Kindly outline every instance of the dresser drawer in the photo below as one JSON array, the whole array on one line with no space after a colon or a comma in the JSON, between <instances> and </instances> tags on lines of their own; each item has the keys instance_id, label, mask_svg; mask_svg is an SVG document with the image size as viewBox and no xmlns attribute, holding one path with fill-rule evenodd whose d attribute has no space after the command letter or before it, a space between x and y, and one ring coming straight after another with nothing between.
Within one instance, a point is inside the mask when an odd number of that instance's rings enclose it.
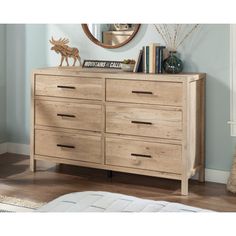
<instances>
[{"instance_id":1,"label":"dresser drawer","mask_svg":"<svg viewBox=\"0 0 236 236\"><path fill-rule=\"evenodd\" d=\"M39 100L35 100L35 121L36 125L42 125L56 127L68 128L85 130L94 131L101 131L102 124L101 119L102 121L102 109L101 105L72 103L67 102L45 101Z\"/></svg>"},{"instance_id":2,"label":"dresser drawer","mask_svg":"<svg viewBox=\"0 0 236 236\"><path fill-rule=\"evenodd\" d=\"M181 146L179 145L158 143L147 142L131 140L127 140L118 138L106 138L106 164L111 165L127 167L149 170L176 173L181 173Z\"/></svg>"},{"instance_id":3,"label":"dresser drawer","mask_svg":"<svg viewBox=\"0 0 236 236\"><path fill-rule=\"evenodd\" d=\"M182 83L173 82L143 81L130 81L126 80L106 79L106 100L109 101L128 102L133 103L156 104L166 105L181 106L182 104L182 96L183 94Z\"/></svg>"},{"instance_id":4,"label":"dresser drawer","mask_svg":"<svg viewBox=\"0 0 236 236\"><path fill-rule=\"evenodd\" d=\"M101 146L101 137L97 136L83 135L56 132L52 131L39 130L35 130L35 155L42 155L68 159L81 161L88 162L98 163L102 163Z\"/></svg>"},{"instance_id":5,"label":"dresser drawer","mask_svg":"<svg viewBox=\"0 0 236 236\"><path fill-rule=\"evenodd\" d=\"M154 137L164 138L171 139L182 139L182 111L174 110L164 110L140 108L130 107L126 106L112 105L108 105L106 108L106 132L113 133L135 135Z\"/></svg>"},{"instance_id":6,"label":"dresser drawer","mask_svg":"<svg viewBox=\"0 0 236 236\"><path fill-rule=\"evenodd\" d=\"M35 95L52 96L69 98L90 99L98 100L102 100L102 84L101 79L97 78L74 77L54 76L41 75L37 75L36 77L35 86Z\"/></svg>"}]
</instances>

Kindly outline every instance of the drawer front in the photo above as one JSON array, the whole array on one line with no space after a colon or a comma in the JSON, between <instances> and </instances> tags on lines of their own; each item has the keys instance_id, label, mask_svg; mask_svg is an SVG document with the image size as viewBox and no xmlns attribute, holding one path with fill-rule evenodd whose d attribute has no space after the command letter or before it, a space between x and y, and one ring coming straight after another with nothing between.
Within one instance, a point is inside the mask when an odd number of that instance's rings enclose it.
<instances>
[{"instance_id":1,"label":"drawer front","mask_svg":"<svg viewBox=\"0 0 236 236\"><path fill-rule=\"evenodd\" d=\"M182 87L182 83L171 82L139 81L118 80L112 79L106 79L106 100L108 101L129 102L133 103L156 104L167 105L182 106L182 98L183 92Z\"/></svg>"},{"instance_id":2,"label":"drawer front","mask_svg":"<svg viewBox=\"0 0 236 236\"><path fill-rule=\"evenodd\" d=\"M112 165L135 168L147 170L159 171L175 173L181 173L181 146L179 145L158 143L147 142L131 140L127 140L118 138L106 138L106 165Z\"/></svg>"},{"instance_id":3,"label":"drawer front","mask_svg":"<svg viewBox=\"0 0 236 236\"><path fill-rule=\"evenodd\" d=\"M182 139L182 112L174 110L165 110L151 109L128 107L122 106L108 105L106 108L106 132L113 133L135 135L164 138L173 139Z\"/></svg>"},{"instance_id":4,"label":"drawer front","mask_svg":"<svg viewBox=\"0 0 236 236\"><path fill-rule=\"evenodd\" d=\"M47 101L35 100L35 121L36 125L42 125L56 127L69 128L85 130L94 131L101 131L102 127L102 109L101 105L71 103L63 102Z\"/></svg>"},{"instance_id":5,"label":"drawer front","mask_svg":"<svg viewBox=\"0 0 236 236\"><path fill-rule=\"evenodd\" d=\"M36 76L35 87L35 95L52 96L69 98L90 99L98 100L102 100L102 83L101 79L97 78L72 77L47 76L45 75L38 75Z\"/></svg>"},{"instance_id":6,"label":"drawer front","mask_svg":"<svg viewBox=\"0 0 236 236\"><path fill-rule=\"evenodd\" d=\"M35 130L35 155L44 155L48 156L68 159L89 162L98 163L102 163L101 146L101 137L97 136L83 135L55 132L51 131L39 130Z\"/></svg>"}]
</instances>

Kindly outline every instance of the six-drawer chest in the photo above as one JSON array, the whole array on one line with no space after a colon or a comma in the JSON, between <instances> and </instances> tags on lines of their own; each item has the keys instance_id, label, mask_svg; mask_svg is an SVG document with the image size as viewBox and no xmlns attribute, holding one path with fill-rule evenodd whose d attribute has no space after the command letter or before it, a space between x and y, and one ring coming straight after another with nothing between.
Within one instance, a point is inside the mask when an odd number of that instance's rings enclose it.
<instances>
[{"instance_id":1,"label":"six-drawer chest","mask_svg":"<svg viewBox=\"0 0 236 236\"><path fill-rule=\"evenodd\" d=\"M204 121L205 74L179 74L175 75L132 73L113 70L83 69L79 67L64 67L60 68L48 68L34 70L32 78L32 99L31 170L35 172L37 159L54 162L131 173L181 180L181 194L188 195L188 180L197 173L200 181L204 181L205 160L204 155Z\"/></svg>"}]
</instances>

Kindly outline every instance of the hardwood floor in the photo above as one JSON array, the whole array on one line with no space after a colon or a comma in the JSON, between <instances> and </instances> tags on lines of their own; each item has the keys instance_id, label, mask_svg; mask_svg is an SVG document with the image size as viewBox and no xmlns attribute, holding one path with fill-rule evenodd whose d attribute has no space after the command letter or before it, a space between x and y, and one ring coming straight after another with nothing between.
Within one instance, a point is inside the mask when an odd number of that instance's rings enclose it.
<instances>
[{"instance_id":1,"label":"hardwood floor","mask_svg":"<svg viewBox=\"0 0 236 236\"><path fill-rule=\"evenodd\" d=\"M0 156L0 194L8 196L15 197L41 202L47 202L63 194L80 191L104 191L115 192L153 200L163 200L181 203L197 207L205 208L217 211L236 211L236 195L226 191L226 185L208 182L204 183L200 183L194 180L190 180L189 192L189 196L180 196L180 182L175 180L171 180L144 176L113 172L113 177L109 179L107 171L64 165L55 165L43 162L37 162L37 172L33 173L29 171L29 157L21 155L7 153Z\"/></svg>"}]
</instances>

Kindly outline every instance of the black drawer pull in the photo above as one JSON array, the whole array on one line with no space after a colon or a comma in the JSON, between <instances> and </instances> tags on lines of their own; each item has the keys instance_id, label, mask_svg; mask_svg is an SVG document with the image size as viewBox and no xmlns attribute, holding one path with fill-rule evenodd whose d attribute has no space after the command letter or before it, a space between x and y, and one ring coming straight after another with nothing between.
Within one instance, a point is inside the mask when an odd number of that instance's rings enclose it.
<instances>
[{"instance_id":1,"label":"black drawer pull","mask_svg":"<svg viewBox=\"0 0 236 236\"><path fill-rule=\"evenodd\" d=\"M131 121L131 123L138 124L153 125L151 124L153 123L149 122L135 121Z\"/></svg>"},{"instance_id":2,"label":"black drawer pull","mask_svg":"<svg viewBox=\"0 0 236 236\"><path fill-rule=\"evenodd\" d=\"M57 116L64 117L68 117L75 118L76 116L75 115L63 114L57 114Z\"/></svg>"},{"instance_id":3,"label":"black drawer pull","mask_svg":"<svg viewBox=\"0 0 236 236\"><path fill-rule=\"evenodd\" d=\"M75 89L75 87L73 86L66 86L58 85L57 88L61 88L70 89Z\"/></svg>"},{"instance_id":4,"label":"black drawer pull","mask_svg":"<svg viewBox=\"0 0 236 236\"><path fill-rule=\"evenodd\" d=\"M147 155L141 154L131 153L131 156L139 157L152 158L152 156L151 155Z\"/></svg>"},{"instance_id":5,"label":"black drawer pull","mask_svg":"<svg viewBox=\"0 0 236 236\"><path fill-rule=\"evenodd\" d=\"M153 92L145 91L132 91L132 93L139 94L151 94L152 96Z\"/></svg>"},{"instance_id":6,"label":"black drawer pull","mask_svg":"<svg viewBox=\"0 0 236 236\"><path fill-rule=\"evenodd\" d=\"M75 146L69 145L57 144L58 147L68 148L73 149L75 148Z\"/></svg>"}]
</instances>

